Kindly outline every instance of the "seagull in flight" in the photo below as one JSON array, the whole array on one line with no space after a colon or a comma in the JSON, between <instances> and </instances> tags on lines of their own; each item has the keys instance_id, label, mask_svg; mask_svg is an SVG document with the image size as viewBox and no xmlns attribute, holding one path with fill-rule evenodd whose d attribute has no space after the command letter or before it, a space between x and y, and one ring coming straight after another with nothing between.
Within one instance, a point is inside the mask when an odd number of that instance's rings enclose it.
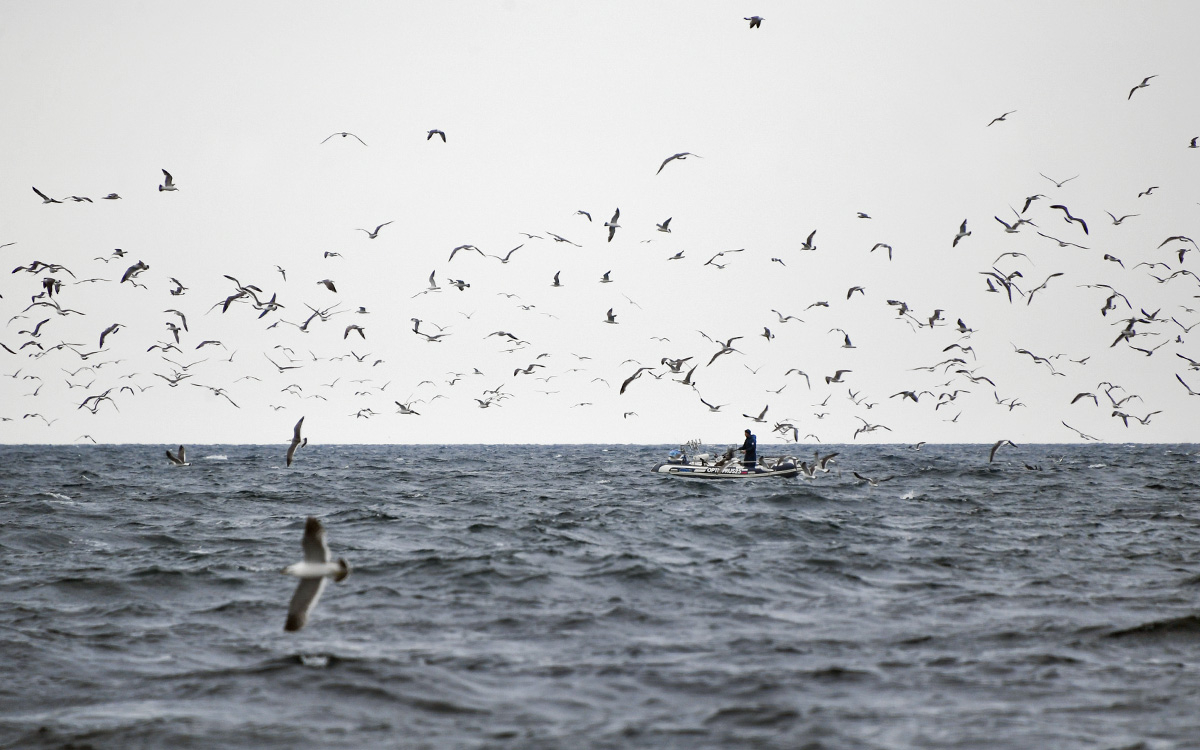
<instances>
[{"instance_id":1,"label":"seagull in flight","mask_svg":"<svg viewBox=\"0 0 1200 750\"><path fill-rule=\"evenodd\" d=\"M1141 214L1125 215L1119 218L1110 212L1106 211L1107 214L1112 218L1114 226L1120 225L1125 219L1138 216Z\"/></svg>"},{"instance_id":2,"label":"seagull in flight","mask_svg":"<svg viewBox=\"0 0 1200 750\"><path fill-rule=\"evenodd\" d=\"M329 136L320 143L323 144L335 136L340 136L344 138L348 136L352 136L356 138L362 145L367 146L363 140L359 137L353 133L345 132L341 132L339 133L334 133Z\"/></svg>"},{"instance_id":3,"label":"seagull in flight","mask_svg":"<svg viewBox=\"0 0 1200 750\"><path fill-rule=\"evenodd\" d=\"M1080 224L1085 234L1089 234L1087 226L1085 221L1079 218L1072 216L1069 210L1066 206L1060 204L1050 205L1050 209L1060 209L1065 215L1064 220L1068 222L1075 222Z\"/></svg>"},{"instance_id":4,"label":"seagull in flight","mask_svg":"<svg viewBox=\"0 0 1200 750\"><path fill-rule=\"evenodd\" d=\"M605 226L609 229L607 242L611 242L615 234L616 229L618 229L620 225L617 223L619 218L620 213L619 206L615 211L613 216L609 222L605 222L604 226Z\"/></svg>"},{"instance_id":5,"label":"seagull in flight","mask_svg":"<svg viewBox=\"0 0 1200 750\"><path fill-rule=\"evenodd\" d=\"M295 424L293 437L286 454L286 464L289 468L292 465L295 453L298 448L308 443L306 438L302 440L301 435L301 427L305 417L301 417L299 421Z\"/></svg>"},{"instance_id":6,"label":"seagull in flight","mask_svg":"<svg viewBox=\"0 0 1200 750\"><path fill-rule=\"evenodd\" d=\"M1005 113L1000 116L995 118L990 122L988 123L988 127L996 122L1006 122L1006 117L1010 114L1016 113L1016 109Z\"/></svg>"},{"instance_id":7,"label":"seagull in flight","mask_svg":"<svg viewBox=\"0 0 1200 750\"><path fill-rule=\"evenodd\" d=\"M677 159L680 160L684 160L689 156L695 156L698 158L703 158L698 155L688 152L682 152L673 155L664 160L655 174L661 173L662 169L670 162Z\"/></svg>"},{"instance_id":8,"label":"seagull in flight","mask_svg":"<svg viewBox=\"0 0 1200 750\"><path fill-rule=\"evenodd\" d=\"M50 198L43 193L35 187L32 187L33 191L40 197L43 199L43 204L52 203L62 203L62 201L60 200Z\"/></svg>"},{"instance_id":9,"label":"seagull in flight","mask_svg":"<svg viewBox=\"0 0 1200 750\"><path fill-rule=\"evenodd\" d=\"M1039 175L1050 181L1056 185L1056 187L1061 188L1065 183L1070 181L1076 179L1079 175L1072 177L1062 181L1058 181L1054 179L1039 172Z\"/></svg>"},{"instance_id":10,"label":"seagull in flight","mask_svg":"<svg viewBox=\"0 0 1200 750\"><path fill-rule=\"evenodd\" d=\"M971 232L967 230L967 219L964 219L952 243L952 247L956 247L959 241L965 237L971 236Z\"/></svg>"},{"instance_id":11,"label":"seagull in flight","mask_svg":"<svg viewBox=\"0 0 1200 750\"><path fill-rule=\"evenodd\" d=\"M376 227L373 231L361 228L357 228L358 231L365 231L368 235L369 239L375 239L378 235L381 228L388 225L394 221L389 221L381 224Z\"/></svg>"},{"instance_id":12,"label":"seagull in flight","mask_svg":"<svg viewBox=\"0 0 1200 750\"><path fill-rule=\"evenodd\" d=\"M172 175L166 170L162 169L163 174L165 177L164 183L157 187L159 191L176 191L177 189L173 181Z\"/></svg>"},{"instance_id":13,"label":"seagull in flight","mask_svg":"<svg viewBox=\"0 0 1200 750\"><path fill-rule=\"evenodd\" d=\"M302 545L304 560L285 567L281 572L301 579L290 602L284 630L290 632L298 631L305 626L309 614L319 599L329 577L339 583L349 575L350 567L343 557L334 562L330 561L330 554L325 538L325 530L319 519L309 516L306 521Z\"/></svg>"},{"instance_id":14,"label":"seagull in flight","mask_svg":"<svg viewBox=\"0 0 1200 750\"><path fill-rule=\"evenodd\" d=\"M749 28L753 29L756 28L760 28L761 23L764 19L761 17L756 15L749 17L744 17L744 21L745 20L749 21Z\"/></svg>"},{"instance_id":15,"label":"seagull in flight","mask_svg":"<svg viewBox=\"0 0 1200 750\"><path fill-rule=\"evenodd\" d=\"M1157 77L1157 74L1148 76L1143 79L1142 82L1132 88L1129 93L1127 97L1127 101L1130 100L1134 92L1139 89L1147 87L1149 84L1149 82L1152 78Z\"/></svg>"},{"instance_id":16,"label":"seagull in flight","mask_svg":"<svg viewBox=\"0 0 1200 750\"><path fill-rule=\"evenodd\" d=\"M993 461L995 455L999 448L1006 444L1013 447L1018 447L1011 440L1003 439L996 442L992 447L989 454L989 464Z\"/></svg>"},{"instance_id":17,"label":"seagull in flight","mask_svg":"<svg viewBox=\"0 0 1200 750\"><path fill-rule=\"evenodd\" d=\"M438 129L433 129L428 131L427 136L427 141L436 135L440 136L444 143L446 142L446 134L442 131Z\"/></svg>"}]
</instances>

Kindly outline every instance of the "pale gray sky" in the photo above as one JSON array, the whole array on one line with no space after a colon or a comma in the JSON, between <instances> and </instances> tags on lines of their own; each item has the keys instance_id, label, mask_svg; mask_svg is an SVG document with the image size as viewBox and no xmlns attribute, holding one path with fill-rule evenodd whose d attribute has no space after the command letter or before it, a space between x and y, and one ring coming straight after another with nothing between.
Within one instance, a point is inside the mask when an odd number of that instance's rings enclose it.
<instances>
[{"instance_id":1,"label":"pale gray sky","mask_svg":"<svg viewBox=\"0 0 1200 750\"><path fill-rule=\"evenodd\" d=\"M1196 277L1154 281L1199 263L1172 235L1200 236L1200 148L1200 84L1191 52L1200 9L1195 3L687 3L46 3L13 5L0 23L5 171L0 186L0 245L9 269L42 260L74 272L4 274L0 338L0 396L0 442L58 442L286 442L299 416L314 442L733 442L766 405L760 440L782 419L825 442L850 442L863 420L891 428L857 436L859 442L1077 441L1062 421L1104 441L1193 441L1200 407L1176 377L1200 391L1199 346L1185 329L1200 321ZM248 303L209 310L236 290L226 273L286 306L261 318ZM982 273L995 266L1027 292L1058 272L1032 300L988 293ZM84 316L26 307L48 274L64 282L55 299ZM190 323L169 363L150 345L171 340L168 308L183 311ZM697 390L671 382L660 359L691 357ZM1128 317L1160 311L1130 342L1110 346ZM952 366L920 371L956 355L996 384L969 381ZM411 332L413 316L450 334L434 344ZM1108 291L1081 285L1110 284L1131 302L1101 316ZM993 217L1009 220L1037 193L1019 233L1009 235ZM450 249L469 243L494 256L523 244L508 263ZM150 265L137 288L117 281L139 259ZM705 365L719 348L696 332L734 341L737 351ZM103 329L123 324L87 361L60 341L94 353ZM1089 235L1048 206L1059 202L1088 223ZM301 332L310 306L339 312ZM529 342L515 351L490 333L503 329ZM201 359L175 389L162 377ZM482 410L476 400L498 387L509 396ZM1102 381L1127 414L1151 421L1121 423ZM620 207L620 227L611 243L603 224ZM639 363L656 368L617 394ZM95 415L78 405L110 388ZM411 402L421 416L396 415L395 401ZM913 317L901 319L887 300L906 301ZM917 401L891 397L900 390L932 391ZM964 217L973 235L950 247ZM420 295L433 271L443 291ZM44 206L30 187L67 202ZM164 167L179 190L159 192ZM959 317L976 332L964 339L954 328ZM373 240L358 230L390 221ZM968 390L937 409L940 394ZM195 383L224 389L234 405ZM772 309L804 319L781 324ZM1086 247L1062 247L1036 231ZM816 251L800 250L814 229ZM843 368L845 384L824 382Z\"/></svg>"}]
</instances>

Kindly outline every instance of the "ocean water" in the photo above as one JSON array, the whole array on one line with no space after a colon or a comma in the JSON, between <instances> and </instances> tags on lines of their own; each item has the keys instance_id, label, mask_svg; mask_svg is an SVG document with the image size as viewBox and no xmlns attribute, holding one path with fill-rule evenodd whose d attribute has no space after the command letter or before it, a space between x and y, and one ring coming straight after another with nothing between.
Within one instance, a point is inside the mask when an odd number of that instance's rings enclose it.
<instances>
[{"instance_id":1,"label":"ocean water","mask_svg":"<svg viewBox=\"0 0 1200 750\"><path fill-rule=\"evenodd\" d=\"M0 748L1200 748L1200 456L1195 445L1006 446L989 465L988 446L821 446L841 455L817 478L711 484L651 475L668 446L307 446L290 470L283 467L284 446L190 446L190 467L169 467L162 446L0 447L0 665ZM282 631L295 580L278 571L301 557L300 538L308 515L322 519L331 550L353 566L348 580L328 586L303 631ZM880 480L876 487L855 480L854 471Z\"/></svg>"}]
</instances>

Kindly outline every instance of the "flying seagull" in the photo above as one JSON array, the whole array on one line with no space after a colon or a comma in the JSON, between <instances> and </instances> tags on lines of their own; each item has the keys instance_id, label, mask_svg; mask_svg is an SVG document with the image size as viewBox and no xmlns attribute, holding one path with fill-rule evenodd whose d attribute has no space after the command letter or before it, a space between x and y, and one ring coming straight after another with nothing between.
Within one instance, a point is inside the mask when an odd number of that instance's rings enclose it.
<instances>
[{"instance_id":1,"label":"flying seagull","mask_svg":"<svg viewBox=\"0 0 1200 750\"><path fill-rule=\"evenodd\" d=\"M1156 74L1144 78L1141 83L1133 87L1130 91L1127 97L1127 101L1130 100L1134 92L1140 88L1144 88L1148 86L1151 79L1158 76Z\"/></svg>"},{"instance_id":2,"label":"flying seagull","mask_svg":"<svg viewBox=\"0 0 1200 750\"><path fill-rule=\"evenodd\" d=\"M745 17L744 16L744 20L750 21L749 28L760 28L762 20L765 20L761 17L756 15L757 16Z\"/></svg>"},{"instance_id":3,"label":"flying seagull","mask_svg":"<svg viewBox=\"0 0 1200 750\"><path fill-rule=\"evenodd\" d=\"M1069 210L1065 205L1057 204L1049 206L1052 209L1062 210L1065 215L1063 219L1069 223L1074 222L1079 223L1086 235L1089 234L1086 222L1082 219L1072 216Z\"/></svg>"},{"instance_id":4,"label":"flying seagull","mask_svg":"<svg viewBox=\"0 0 1200 750\"><path fill-rule=\"evenodd\" d=\"M1055 187L1061 188L1065 183L1070 181L1076 179L1079 175L1072 177L1062 181L1058 181L1054 179L1039 172L1039 175L1052 182L1057 186Z\"/></svg>"},{"instance_id":5,"label":"flying seagull","mask_svg":"<svg viewBox=\"0 0 1200 750\"><path fill-rule=\"evenodd\" d=\"M44 204L49 203L60 203L63 201L59 200L50 198L43 193L35 187L32 187L33 191L40 197L42 198Z\"/></svg>"},{"instance_id":6,"label":"flying seagull","mask_svg":"<svg viewBox=\"0 0 1200 750\"><path fill-rule=\"evenodd\" d=\"M284 631L299 631L305 624L309 614L319 599L328 577L339 583L349 575L350 569L344 558L339 558L337 562L330 562L330 554L325 539L325 529L318 519L310 516L306 521L302 545L304 560L285 567L281 572L301 579L291 600Z\"/></svg>"},{"instance_id":7,"label":"flying seagull","mask_svg":"<svg viewBox=\"0 0 1200 750\"><path fill-rule=\"evenodd\" d=\"M999 448L1006 444L1013 447L1018 447L1011 440L1003 439L996 442L992 447L989 454L989 464L993 461L995 455Z\"/></svg>"},{"instance_id":8,"label":"flying seagull","mask_svg":"<svg viewBox=\"0 0 1200 750\"><path fill-rule=\"evenodd\" d=\"M698 158L703 158L698 155L688 152L682 152L673 155L664 160L656 173L656 175L661 172L666 165L673 160L684 160L689 156L695 156Z\"/></svg>"},{"instance_id":9,"label":"flying seagull","mask_svg":"<svg viewBox=\"0 0 1200 750\"><path fill-rule=\"evenodd\" d=\"M320 143L323 144L335 136L340 136L344 138L348 136L352 136L356 138L362 145L367 146L363 140L359 137L353 133L345 132L341 132L339 133L334 133L329 136Z\"/></svg>"},{"instance_id":10,"label":"flying seagull","mask_svg":"<svg viewBox=\"0 0 1200 750\"><path fill-rule=\"evenodd\" d=\"M956 247L959 241L965 237L971 236L971 232L967 230L967 219L964 219L952 243L952 247Z\"/></svg>"},{"instance_id":11,"label":"flying seagull","mask_svg":"<svg viewBox=\"0 0 1200 750\"><path fill-rule=\"evenodd\" d=\"M1015 110L1004 113L1000 116L995 118L990 122L988 123L988 127L996 122L1006 122L1007 115L1017 112Z\"/></svg>"},{"instance_id":12,"label":"flying seagull","mask_svg":"<svg viewBox=\"0 0 1200 750\"><path fill-rule=\"evenodd\" d=\"M605 222L604 226L608 227L609 230L608 235L608 240L610 243L615 234L615 232L619 227L618 221L620 213L619 206L615 211L613 216L609 222Z\"/></svg>"},{"instance_id":13,"label":"flying seagull","mask_svg":"<svg viewBox=\"0 0 1200 750\"><path fill-rule=\"evenodd\" d=\"M438 129L428 130L427 141L431 139L435 135L439 135L445 144L446 141L446 136L444 132Z\"/></svg>"},{"instance_id":14,"label":"flying seagull","mask_svg":"<svg viewBox=\"0 0 1200 750\"><path fill-rule=\"evenodd\" d=\"M173 181L172 175L164 169L162 169L165 179L164 183L157 187L159 191L176 191L177 189Z\"/></svg>"},{"instance_id":15,"label":"flying seagull","mask_svg":"<svg viewBox=\"0 0 1200 750\"><path fill-rule=\"evenodd\" d=\"M361 228L357 228L358 231L363 231L367 233L370 239L375 239L377 236L381 228L388 225L393 221L389 221L381 224L376 227L373 231Z\"/></svg>"},{"instance_id":16,"label":"flying seagull","mask_svg":"<svg viewBox=\"0 0 1200 750\"><path fill-rule=\"evenodd\" d=\"M292 465L295 452L298 448L307 443L307 439L301 440L301 427L305 417L301 417L294 427L294 431L293 438L288 448L286 455L286 464L289 468Z\"/></svg>"}]
</instances>

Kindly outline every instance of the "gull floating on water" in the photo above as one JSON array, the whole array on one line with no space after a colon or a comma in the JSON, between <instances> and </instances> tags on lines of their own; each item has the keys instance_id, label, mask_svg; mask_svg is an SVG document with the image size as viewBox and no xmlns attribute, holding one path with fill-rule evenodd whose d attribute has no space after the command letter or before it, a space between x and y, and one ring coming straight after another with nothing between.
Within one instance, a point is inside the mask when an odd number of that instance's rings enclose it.
<instances>
[{"instance_id":1,"label":"gull floating on water","mask_svg":"<svg viewBox=\"0 0 1200 750\"><path fill-rule=\"evenodd\" d=\"M343 557L334 562L330 562L330 553L325 540L325 529L318 519L310 516L306 521L302 545L304 560L285 567L281 572L301 579L291 600L284 631L299 631L306 623L309 614L318 601L329 577L339 583L349 575L350 567Z\"/></svg>"}]
</instances>

